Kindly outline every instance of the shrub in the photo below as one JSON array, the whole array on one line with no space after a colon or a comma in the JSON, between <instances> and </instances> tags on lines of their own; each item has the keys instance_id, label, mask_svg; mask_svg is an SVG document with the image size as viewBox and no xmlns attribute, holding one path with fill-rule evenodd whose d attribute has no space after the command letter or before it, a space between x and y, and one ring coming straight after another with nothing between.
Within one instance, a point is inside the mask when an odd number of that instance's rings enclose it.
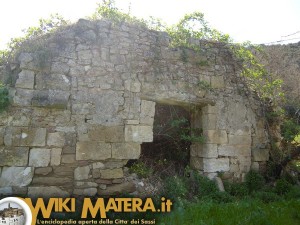
<instances>
[{"instance_id":1,"label":"shrub","mask_svg":"<svg viewBox=\"0 0 300 225\"><path fill-rule=\"evenodd\" d=\"M136 173L139 178L146 178L150 176L153 172L151 168L147 167L145 163L141 162L135 162L129 169L130 173Z\"/></svg>"},{"instance_id":2,"label":"shrub","mask_svg":"<svg viewBox=\"0 0 300 225\"><path fill-rule=\"evenodd\" d=\"M253 197L261 200L262 202L267 203L273 202L281 200L280 196L279 196L276 194L272 192L261 191L253 193Z\"/></svg>"},{"instance_id":3,"label":"shrub","mask_svg":"<svg viewBox=\"0 0 300 225\"><path fill-rule=\"evenodd\" d=\"M253 171L249 171L246 175L245 178L245 182L248 189L250 193L254 191L258 191L262 188L265 183L265 180L262 175L261 175L257 172Z\"/></svg>"},{"instance_id":4,"label":"shrub","mask_svg":"<svg viewBox=\"0 0 300 225\"><path fill-rule=\"evenodd\" d=\"M286 199L291 199L289 200L296 199L300 199L300 190L299 186L295 185L293 186L292 186L286 194L286 196L285 194Z\"/></svg>"},{"instance_id":5,"label":"shrub","mask_svg":"<svg viewBox=\"0 0 300 225\"><path fill-rule=\"evenodd\" d=\"M9 93L7 87L6 87L2 84L0 82L0 112L4 111L7 108L9 104Z\"/></svg>"},{"instance_id":6,"label":"shrub","mask_svg":"<svg viewBox=\"0 0 300 225\"><path fill-rule=\"evenodd\" d=\"M188 190L184 177L173 176L175 177L170 177L165 180L164 187L165 196L175 199L178 198L184 198L187 196L188 192Z\"/></svg>"},{"instance_id":7,"label":"shrub","mask_svg":"<svg viewBox=\"0 0 300 225\"><path fill-rule=\"evenodd\" d=\"M191 176L189 180L190 187L193 187L193 190L190 191L194 193L193 194L200 198L210 195L210 194L218 192L218 189L214 181L213 181L206 177L202 176L197 172L193 171L195 172L191 173Z\"/></svg>"},{"instance_id":8,"label":"shrub","mask_svg":"<svg viewBox=\"0 0 300 225\"><path fill-rule=\"evenodd\" d=\"M280 195L283 195L287 193L291 190L292 185L285 179L281 179L283 178L279 179L278 179L276 183L275 190L276 193Z\"/></svg>"},{"instance_id":9,"label":"shrub","mask_svg":"<svg viewBox=\"0 0 300 225\"><path fill-rule=\"evenodd\" d=\"M225 189L230 195L238 197L243 197L249 194L249 191L247 185L244 183L224 183Z\"/></svg>"},{"instance_id":10,"label":"shrub","mask_svg":"<svg viewBox=\"0 0 300 225\"><path fill-rule=\"evenodd\" d=\"M226 192L222 192L218 191L219 192L215 192L204 197L203 200L208 199L214 201L212 202L221 203L227 203L232 202L234 201L234 197L230 195L230 194Z\"/></svg>"}]
</instances>

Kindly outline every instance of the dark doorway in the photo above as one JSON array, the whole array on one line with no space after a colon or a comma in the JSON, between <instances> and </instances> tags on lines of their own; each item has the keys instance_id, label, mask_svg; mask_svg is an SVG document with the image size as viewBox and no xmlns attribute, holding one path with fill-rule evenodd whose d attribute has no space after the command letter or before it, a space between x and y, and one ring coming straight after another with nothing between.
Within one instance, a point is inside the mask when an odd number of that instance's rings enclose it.
<instances>
[{"instance_id":1,"label":"dark doorway","mask_svg":"<svg viewBox=\"0 0 300 225\"><path fill-rule=\"evenodd\" d=\"M159 175L166 176L184 173L184 168L189 164L190 154L190 148L191 142L190 138L191 128L190 122L191 118L191 113L187 110L179 106L159 104L156 104L153 128L153 143L143 143L141 146L141 156L140 160L153 169L153 172Z\"/></svg>"}]
</instances>

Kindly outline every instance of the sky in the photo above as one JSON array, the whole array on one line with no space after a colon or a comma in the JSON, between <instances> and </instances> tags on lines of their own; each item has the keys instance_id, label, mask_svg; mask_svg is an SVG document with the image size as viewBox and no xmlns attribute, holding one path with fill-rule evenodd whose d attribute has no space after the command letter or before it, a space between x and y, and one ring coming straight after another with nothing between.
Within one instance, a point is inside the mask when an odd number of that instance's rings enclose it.
<instances>
[{"instance_id":1,"label":"sky","mask_svg":"<svg viewBox=\"0 0 300 225\"><path fill-rule=\"evenodd\" d=\"M300 41L300 0L116 0L117 7L122 9L127 12L130 4L131 13L135 16L145 18L151 16L159 18L169 24L175 24L184 14L198 11L204 13L206 19L211 26L224 33L228 34L237 42L251 41L256 44L266 43L282 44ZM0 49L5 48L7 42L12 38L22 35L22 30L32 26L37 25L40 18L48 18L50 14L57 13L69 20L75 22L80 18L84 18L92 14L101 0L0 0Z\"/></svg>"}]
</instances>

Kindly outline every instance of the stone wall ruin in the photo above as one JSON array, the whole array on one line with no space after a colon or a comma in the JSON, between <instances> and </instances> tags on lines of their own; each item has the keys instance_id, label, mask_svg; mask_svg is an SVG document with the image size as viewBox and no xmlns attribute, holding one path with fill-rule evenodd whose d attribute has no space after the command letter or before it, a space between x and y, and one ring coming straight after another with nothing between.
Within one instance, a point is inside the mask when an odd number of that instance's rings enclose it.
<instances>
[{"instance_id":1,"label":"stone wall ruin","mask_svg":"<svg viewBox=\"0 0 300 225\"><path fill-rule=\"evenodd\" d=\"M140 25L123 23L118 25L106 20L96 21L80 20L75 24L44 37L43 41L37 40L31 43L31 48L24 49L9 68L9 77L15 78L15 84L10 91L14 103L7 112L0 114L0 195L24 195L32 197L42 196L47 197L77 195L93 196L97 194L104 195L135 191L135 186L126 177L124 166L129 159L139 159L142 143L153 142L153 121L156 103L175 105L191 108L191 126L203 129L205 144L193 143L191 147L190 166L211 178L222 172L225 179L241 180L250 169L263 169L269 156L267 136L264 127L264 122L258 102L243 90L243 84L238 81L238 67L227 46L223 44L195 40L202 50L200 55L191 50L169 47L170 38L164 33L150 30ZM1 79L5 80L8 76L3 72Z\"/></svg>"}]
</instances>

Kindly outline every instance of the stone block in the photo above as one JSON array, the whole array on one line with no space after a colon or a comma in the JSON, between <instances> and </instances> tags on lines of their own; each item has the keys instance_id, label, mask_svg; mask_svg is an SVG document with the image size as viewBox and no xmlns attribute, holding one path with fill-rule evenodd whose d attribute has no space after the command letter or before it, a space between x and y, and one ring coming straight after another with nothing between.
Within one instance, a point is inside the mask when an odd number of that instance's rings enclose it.
<instances>
[{"instance_id":1,"label":"stone block","mask_svg":"<svg viewBox=\"0 0 300 225\"><path fill-rule=\"evenodd\" d=\"M206 114L202 115L201 119L202 129L205 130L214 130L216 129L217 119L217 115L215 114Z\"/></svg>"},{"instance_id":2,"label":"stone block","mask_svg":"<svg viewBox=\"0 0 300 225\"><path fill-rule=\"evenodd\" d=\"M78 142L76 148L76 160L103 160L111 158L111 144L92 141L88 141L84 142Z\"/></svg>"},{"instance_id":3,"label":"stone block","mask_svg":"<svg viewBox=\"0 0 300 225\"><path fill-rule=\"evenodd\" d=\"M226 130L204 130L203 135L204 133L205 141L206 143L211 144L226 144L228 143L227 134Z\"/></svg>"},{"instance_id":4,"label":"stone block","mask_svg":"<svg viewBox=\"0 0 300 225\"><path fill-rule=\"evenodd\" d=\"M67 177L62 177L44 176L34 176L32 181L32 185L35 186L41 185L42 186L58 186L71 185L72 183L72 179Z\"/></svg>"},{"instance_id":5,"label":"stone block","mask_svg":"<svg viewBox=\"0 0 300 225\"><path fill-rule=\"evenodd\" d=\"M48 133L47 144L48 146L63 147L65 144L65 140L64 133L62 132L56 132L54 133Z\"/></svg>"},{"instance_id":6,"label":"stone block","mask_svg":"<svg viewBox=\"0 0 300 225\"><path fill-rule=\"evenodd\" d=\"M252 163L251 162L251 157L249 156L238 156L239 167L239 171L242 172L246 173L249 172Z\"/></svg>"},{"instance_id":7,"label":"stone block","mask_svg":"<svg viewBox=\"0 0 300 225\"><path fill-rule=\"evenodd\" d=\"M70 167L63 166L59 166L57 167L53 167L53 171L55 175L61 176L65 176L70 177L74 176L74 168Z\"/></svg>"},{"instance_id":8,"label":"stone block","mask_svg":"<svg viewBox=\"0 0 300 225\"><path fill-rule=\"evenodd\" d=\"M24 146L37 147L41 147L45 146L46 132L46 128L29 128L31 129L15 127L13 129L13 137L12 144L15 146Z\"/></svg>"},{"instance_id":9,"label":"stone block","mask_svg":"<svg viewBox=\"0 0 300 225\"><path fill-rule=\"evenodd\" d=\"M191 157L190 160L190 164L193 169L199 170L203 170L203 158L195 157Z\"/></svg>"},{"instance_id":10,"label":"stone block","mask_svg":"<svg viewBox=\"0 0 300 225\"><path fill-rule=\"evenodd\" d=\"M233 135L229 134L228 137L229 141L229 145L244 145L251 146L251 144L252 140L251 135Z\"/></svg>"},{"instance_id":11,"label":"stone block","mask_svg":"<svg viewBox=\"0 0 300 225\"><path fill-rule=\"evenodd\" d=\"M76 155L74 154L65 154L61 156L61 163L66 164L71 164L76 162Z\"/></svg>"},{"instance_id":12,"label":"stone block","mask_svg":"<svg viewBox=\"0 0 300 225\"><path fill-rule=\"evenodd\" d=\"M191 146L191 151L195 152L198 155L195 155L199 157L210 158L217 158L218 156L218 149L217 144L207 144L193 143Z\"/></svg>"},{"instance_id":13,"label":"stone block","mask_svg":"<svg viewBox=\"0 0 300 225\"><path fill-rule=\"evenodd\" d=\"M127 193L131 193L137 190L134 184L129 182L123 182L125 183L118 184L107 186L108 187L104 190L100 188L98 190L98 194L102 196L107 196L120 194Z\"/></svg>"},{"instance_id":14,"label":"stone block","mask_svg":"<svg viewBox=\"0 0 300 225\"><path fill-rule=\"evenodd\" d=\"M75 182L75 186L79 188L85 188L98 187L98 184L94 182Z\"/></svg>"},{"instance_id":15,"label":"stone block","mask_svg":"<svg viewBox=\"0 0 300 225\"><path fill-rule=\"evenodd\" d=\"M268 161L269 159L269 149L260 149L254 148L253 150L252 148L252 153L253 161Z\"/></svg>"},{"instance_id":16,"label":"stone block","mask_svg":"<svg viewBox=\"0 0 300 225\"><path fill-rule=\"evenodd\" d=\"M112 127L96 126L98 127L93 127L88 133L90 140L94 141L103 142L124 142L124 126L110 126Z\"/></svg>"},{"instance_id":17,"label":"stone block","mask_svg":"<svg viewBox=\"0 0 300 225\"><path fill-rule=\"evenodd\" d=\"M33 198L43 197L44 198L53 198L57 197L62 198L69 197L70 195L70 193L58 187L54 186L49 186L47 187L29 187L28 190L28 197Z\"/></svg>"},{"instance_id":18,"label":"stone block","mask_svg":"<svg viewBox=\"0 0 300 225\"><path fill-rule=\"evenodd\" d=\"M124 175L123 172L122 168L117 168L113 169L104 169L100 171L101 175L101 179L112 179L123 178Z\"/></svg>"},{"instance_id":19,"label":"stone block","mask_svg":"<svg viewBox=\"0 0 300 225\"><path fill-rule=\"evenodd\" d=\"M84 180L89 179L90 175L89 177L90 172L90 168L89 166L86 166L82 167L77 167L74 171L74 179L77 180Z\"/></svg>"},{"instance_id":20,"label":"stone block","mask_svg":"<svg viewBox=\"0 0 300 225\"><path fill-rule=\"evenodd\" d=\"M69 91L53 90L45 90L41 91L35 91L32 98L31 103L31 105L38 107L42 107L58 109L66 109L68 106L68 104L70 93Z\"/></svg>"},{"instance_id":21,"label":"stone block","mask_svg":"<svg viewBox=\"0 0 300 225\"><path fill-rule=\"evenodd\" d=\"M16 105L21 106L30 106L35 92L34 90L22 89L18 88L17 90L16 88L16 93L13 99L13 103Z\"/></svg>"},{"instance_id":22,"label":"stone block","mask_svg":"<svg viewBox=\"0 0 300 225\"><path fill-rule=\"evenodd\" d=\"M97 188L85 188L84 190L83 188L83 192L82 195L85 196L91 196L89 197L94 196L97 194Z\"/></svg>"},{"instance_id":23,"label":"stone block","mask_svg":"<svg viewBox=\"0 0 300 225\"><path fill-rule=\"evenodd\" d=\"M225 84L223 76L212 76L211 79L211 87L214 88L218 89L219 88L224 88L225 86Z\"/></svg>"},{"instance_id":24,"label":"stone block","mask_svg":"<svg viewBox=\"0 0 300 225\"><path fill-rule=\"evenodd\" d=\"M211 158L203 158L203 168L204 172L219 172L223 171L224 172L229 171L230 167L229 166L229 159L227 158L215 158L217 159Z\"/></svg>"},{"instance_id":25,"label":"stone block","mask_svg":"<svg viewBox=\"0 0 300 225\"><path fill-rule=\"evenodd\" d=\"M137 125L141 122L138 120L125 120L125 124L128 125Z\"/></svg>"},{"instance_id":26,"label":"stone block","mask_svg":"<svg viewBox=\"0 0 300 225\"><path fill-rule=\"evenodd\" d=\"M105 165L101 162L95 162L97 163L93 163L92 166L93 169L104 169L105 167Z\"/></svg>"},{"instance_id":27,"label":"stone block","mask_svg":"<svg viewBox=\"0 0 300 225\"><path fill-rule=\"evenodd\" d=\"M16 88L29 89L33 89L34 87L35 74L34 71L26 70L22 70L19 74L15 86Z\"/></svg>"},{"instance_id":28,"label":"stone block","mask_svg":"<svg viewBox=\"0 0 300 225\"><path fill-rule=\"evenodd\" d=\"M28 162L29 147L9 147L7 148L0 148L0 156L1 154L0 161L0 166L27 166Z\"/></svg>"},{"instance_id":29,"label":"stone block","mask_svg":"<svg viewBox=\"0 0 300 225\"><path fill-rule=\"evenodd\" d=\"M259 170L259 163L257 162L252 162L251 166L251 170L258 172Z\"/></svg>"},{"instance_id":30,"label":"stone block","mask_svg":"<svg viewBox=\"0 0 300 225\"><path fill-rule=\"evenodd\" d=\"M148 125L153 126L155 111L155 102L142 100L141 103L141 109L140 120L140 124Z\"/></svg>"},{"instance_id":31,"label":"stone block","mask_svg":"<svg viewBox=\"0 0 300 225\"><path fill-rule=\"evenodd\" d=\"M202 113L205 114L216 114L218 113L218 109L217 106L207 105L203 107L202 108Z\"/></svg>"},{"instance_id":32,"label":"stone block","mask_svg":"<svg viewBox=\"0 0 300 225\"><path fill-rule=\"evenodd\" d=\"M152 142L153 140L153 127L151 126L142 126L126 125L125 128L125 141L128 142L135 142L139 143L148 142Z\"/></svg>"},{"instance_id":33,"label":"stone block","mask_svg":"<svg viewBox=\"0 0 300 225\"><path fill-rule=\"evenodd\" d=\"M51 150L49 149L38 148L34 148L30 150L29 159L29 166L38 167L45 167L49 166L51 157Z\"/></svg>"},{"instance_id":34,"label":"stone block","mask_svg":"<svg viewBox=\"0 0 300 225\"><path fill-rule=\"evenodd\" d=\"M35 170L35 174L40 175L47 175L52 172L52 167L45 167L41 168L36 168Z\"/></svg>"},{"instance_id":35,"label":"stone block","mask_svg":"<svg viewBox=\"0 0 300 225\"><path fill-rule=\"evenodd\" d=\"M238 156L251 156L251 147L247 145L222 145L218 146L218 152L219 156L231 156L229 157Z\"/></svg>"},{"instance_id":36,"label":"stone block","mask_svg":"<svg viewBox=\"0 0 300 225\"><path fill-rule=\"evenodd\" d=\"M27 186L31 183L34 173L34 168L32 167L3 167L0 179L0 187L14 186L18 186L21 187Z\"/></svg>"},{"instance_id":37,"label":"stone block","mask_svg":"<svg viewBox=\"0 0 300 225\"><path fill-rule=\"evenodd\" d=\"M141 151L141 147L139 143L112 143L112 158L115 159L138 159L140 155Z\"/></svg>"},{"instance_id":38,"label":"stone block","mask_svg":"<svg viewBox=\"0 0 300 225\"><path fill-rule=\"evenodd\" d=\"M13 194L13 190L12 187L0 187L0 196L12 195Z\"/></svg>"},{"instance_id":39,"label":"stone block","mask_svg":"<svg viewBox=\"0 0 300 225\"><path fill-rule=\"evenodd\" d=\"M62 149L60 148L54 148L52 149L51 150L51 160L50 165L55 166L56 166L60 165L61 161L61 157Z\"/></svg>"},{"instance_id":40,"label":"stone block","mask_svg":"<svg viewBox=\"0 0 300 225\"><path fill-rule=\"evenodd\" d=\"M38 90L47 90L51 89L56 90L69 91L70 89L71 84L70 82L70 78L63 74L52 74L44 73L40 73L36 75L36 81L35 88Z\"/></svg>"}]
</instances>

